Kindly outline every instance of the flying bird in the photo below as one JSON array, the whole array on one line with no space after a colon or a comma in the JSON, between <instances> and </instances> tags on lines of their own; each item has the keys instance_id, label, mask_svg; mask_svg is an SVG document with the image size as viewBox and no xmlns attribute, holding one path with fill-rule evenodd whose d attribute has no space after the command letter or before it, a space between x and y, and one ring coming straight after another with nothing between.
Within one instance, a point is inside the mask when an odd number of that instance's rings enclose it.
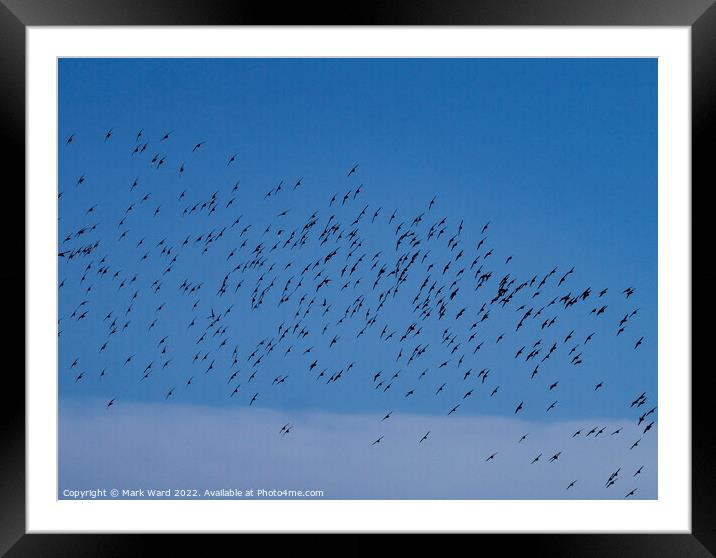
<instances>
[{"instance_id":1,"label":"flying bird","mask_svg":"<svg viewBox=\"0 0 716 558\"><path fill-rule=\"evenodd\" d=\"M64 142L61 183L77 185L59 192L58 267L60 372L62 395L99 394L110 408L120 399L154 399L178 406L215 393L224 403L260 417L264 407L281 408L288 416L275 426L281 440L293 430L293 402L338 407L348 401L375 401L374 420L390 428L440 402L446 429L455 428L482 412L530 419L533 412L560 432L567 461L556 451L547 462L558 461L568 477L545 477L561 494L568 479L587 487L589 467L575 463L577 456L592 455L582 444L593 444L597 460L614 470L625 453L642 455L639 440L656 427L656 408L639 410L648 403L646 391L634 399L620 399L625 384L637 392L643 389L639 377L604 379L600 356L631 349L622 339L635 339L633 359L641 359L653 348L642 335L641 291L606 285L566 262L558 246L550 245L545 257L521 258L518 242L533 231L510 228L478 204L469 210L480 219L478 227L442 203L426 183L387 196L370 185L364 165L357 185L357 162L346 173L318 168L320 180L307 179L287 160L266 160L263 171L241 150L241 158L213 137L193 143L174 140L174 131L140 131L124 139L119 130L60 132ZM537 433L517 435L494 431L506 472L515 464L517 475L543 469ZM611 432L629 437L609 438L605 426L565 427L558 422L560 411L544 397L558 388L561 409L583 408L592 412L630 412L634 419ZM450 435L434 425L416 443L432 440L421 452L448 451ZM399 429L371 441L402 452ZM178 140L193 132L176 130ZM521 456L502 447L530 453ZM605 483L613 487L619 473ZM497 460L495 451L483 461Z\"/></svg>"}]
</instances>

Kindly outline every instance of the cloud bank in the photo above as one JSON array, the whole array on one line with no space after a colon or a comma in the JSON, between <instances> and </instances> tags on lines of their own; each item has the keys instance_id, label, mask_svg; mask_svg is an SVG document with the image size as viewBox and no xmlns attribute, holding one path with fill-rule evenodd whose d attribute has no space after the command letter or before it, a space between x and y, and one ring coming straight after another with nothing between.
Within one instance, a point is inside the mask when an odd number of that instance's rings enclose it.
<instances>
[{"instance_id":1,"label":"cloud bank","mask_svg":"<svg viewBox=\"0 0 716 558\"><path fill-rule=\"evenodd\" d=\"M62 402L59 433L59 498L65 489L195 489L199 491L224 489L321 490L325 499L619 499L636 487L634 498L657 498L657 428L644 435L633 420L620 421L592 419L551 423L528 422L509 418L469 416L395 415L383 422L374 415L279 411L259 408L230 409L170 404L122 404L107 410L101 402ZM593 427L606 428L600 437L585 436ZM615 485L605 488L608 477L620 468ZM278 433L286 422L294 426L286 437ZM559 459L550 463L549 458L559 451ZM420 438L430 430L429 438L419 444ZM641 438L639 446L629 449L633 442ZM572 439L572 434L581 428L582 434ZM383 435L380 444L371 443ZM530 463L541 453L538 463ZM610 434L621 427L619 435Z\"/></svg>"}]
</instances>

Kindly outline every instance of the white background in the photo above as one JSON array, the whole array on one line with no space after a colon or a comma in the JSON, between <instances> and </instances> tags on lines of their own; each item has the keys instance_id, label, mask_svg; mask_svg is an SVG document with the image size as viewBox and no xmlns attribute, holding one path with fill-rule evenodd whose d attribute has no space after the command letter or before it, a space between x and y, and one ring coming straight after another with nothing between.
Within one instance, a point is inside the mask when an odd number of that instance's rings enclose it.
<instances>
[{"instance_id":1,"label":"white background","mask_svg":"<svg viewBox=\"0 0 716 558\"><path fill-rule=\"evenodd\" d=\"M690 438L691 345L690 84L690 28L661 28L367 27L321 28L296 27L50 28L27 28L27 275L27 391L27 532L113 532L358 531L591 532L691 532L691 455ZM612 501L323 501L319 500L141 501L57 500L57 489L57 57L658 57L658 139L659 321L659 465L658 500Z\"/></svg>"}]
</instances>

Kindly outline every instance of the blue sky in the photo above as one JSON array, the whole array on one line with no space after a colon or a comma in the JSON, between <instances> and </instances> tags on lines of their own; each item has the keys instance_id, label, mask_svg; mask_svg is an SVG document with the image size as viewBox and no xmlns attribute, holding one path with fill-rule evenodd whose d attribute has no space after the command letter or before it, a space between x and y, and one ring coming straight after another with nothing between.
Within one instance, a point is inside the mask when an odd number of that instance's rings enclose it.
<instances>
[{"instance_id":1,"label":"blue sky","mask_svg":"<svg viewBox=\"0 0 716 558\"><path fill-rule=\"evenodd\" d=\"M59 252L100 241L92 254L59 261L59 320L60 474L75 483L89 474L82 422L107 421L105 403L115 397L117 416L124 404L150 410L136 430L174 405L188 416L204 412L261 412L268 422L317 415L363 421L355 448L361 448L388 431L379 419L389 412L443 425L452 406L461 405L452 420L513 420L516 404L525 401L519 419L542 428L623 424L635 430L608 452L608 465L637 456L653 471L641 495L656 493L656 433L635 450L627 449L640 435L636 419L657 402L657 61L652 59L401 59L145 60L63 59L59 61ZM361 338L354 337L366 321L357 317L336 323L357 296L366 295L362 316L389 283L372 290L371 258L377 252L389 271L405 248L395 249L397 222L406 230L421 212L422 253L434 264L430 282L449 287L460 267L468 268L476 254L492 278L475 292L474 270L467 269L444 319L419 320L410 302L429 272L419 265ZM265 268L232 274L226 295L216 296L223 277L237 264L247 262L254 247L300 231L314 211L318 222L305 247L268 253ZM367 205L358 236L362 242L349 263L366 254L355 275L363 281L341 291L340 269L347 263L348 242L316 242L331 215L350 232L352 222ZM300 324L311 333L301 340L291 334L256 367L247 360L261 339L277 338L278 323L291 323L303 292L316 303ZM324 265L305 275L304 285L285 305L276 304L289 277L294 287L304 266L326 255L332 247L341 249L324 272L333 282L316 295L314 276ZM537 297L532 285L503 307L490 304L500 278L508 273L518 284L558 268ZM545 352L554 341L560 347L530 380L534 362L514 358L517 351L540 340ZM402 343L379 339L382 327L403 332L414 320L424 327L419 336L403 342L405 356L395 362ZM228 331L197 344L212 311L222 313L233 304L222 322ZM580 294L590 286L592 295L568 308L546 305L556 296ZM250 295L263 273L262 287L275 283L259 310L250 309ZM544 312L515 332L521 304ZM205 254L195 237L227 229ZM216 191L217 209L184 215L185 208L209 201ZM115 428L115 443L131 452L132 429L127 425L125 440ZM445 218L445 235L426 241L429 227ZM453 354L441 340L445 327L461 344ZM203 284L199 294L185 294L178 287L184 280ZM409 365L405 361L416 344L429 345L424 355ZM470 331L484 302L492 308L489 319ZM327 375L344 369L341 380L329 384L316 378L324 368ZM178 260L163 274L170 260L157 245L163 238ZM462 249L466 256L442 276L442 266ZM386 382L398 371L389 391L375 388L377 371ZM463 222L459 247L452 252L446 244ZM336 484L335 497L356 497L355 489ZM507 482L499 497L520 497L523 493ZM616 335L620 319L637 308L620 337ZM644 391L647 404L636 409L629 404ZM330 444L330 424L314 444ZM361 185L360 193L341 206L343 195ZM264 195L283 180L281 193L266 200ZM422 494L416 487L405 486L399 497ZM109 336L109 322L116 317L120 332ZM607 304L605 314L596 318L589 310ZM155 153L166 162L159 168L149 162ZM574 271L559 288L557 280L573 266ZM542 318L554 318L556 324L541 330ZM153 363L149 379L139 381L147 364ZM476 377L481 369L491 370L484 384ZM576 367L569 361L581 351L583 363ZM97 275L103 256L109 273ZM636 290L628 300L622 291L629 286ZM207 360L191 363L197 351ZM147 141L145 153L131 153ZM78 229L98 226L77 237ZM322 316L324 297L331 308ZM231 365L234 346L239 364ZM453 319L464 306L465 317Z\"/></svg>"}]
</instances>

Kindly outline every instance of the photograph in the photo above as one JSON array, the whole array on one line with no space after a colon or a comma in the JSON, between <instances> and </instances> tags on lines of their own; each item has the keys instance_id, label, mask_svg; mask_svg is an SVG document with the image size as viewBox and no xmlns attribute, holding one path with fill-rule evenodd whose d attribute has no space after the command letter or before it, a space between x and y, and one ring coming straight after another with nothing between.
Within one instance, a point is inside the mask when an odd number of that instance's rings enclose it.
<instances>
[{"instance_id":1,"label":"photograph","mask_svg":"<svg viewBox=\"0 0 716 558\"><path fill-rule=\"evenodd\" d=\"M23 313L24 375L7 374L0 459L0 556L140 556L156 541L164 552L214 553L215 536L320 534L419 534L469 534L504 554L597 558L605 556L704 558L715 555L712 417L707 373L693 366L692 186L713 181L711 144L716 86L715 0L622 0L618 5L548 0L530 8L522 2L370 4L335 18L306 6L280 13L248 4L144 2L0 0L0 129L5 130L4 167L17 172L6 181L6 213L24 212L23 244L15 224L7 224L5 293L15 293L17 272L23 273L23 296L7 296L7 318Z\"/></svg>"},{"instance_id":2,"label":"photograph","mask_svg":"<svg viewBox=\"0 0 716 558\"><path fill-rule=\"evenodd\" d=\"M659 283L659 59L655 57L293 57L61 57L57 58L57 499L62 500L657 500L659 496Z\"/></svg>"}]
</instances>

